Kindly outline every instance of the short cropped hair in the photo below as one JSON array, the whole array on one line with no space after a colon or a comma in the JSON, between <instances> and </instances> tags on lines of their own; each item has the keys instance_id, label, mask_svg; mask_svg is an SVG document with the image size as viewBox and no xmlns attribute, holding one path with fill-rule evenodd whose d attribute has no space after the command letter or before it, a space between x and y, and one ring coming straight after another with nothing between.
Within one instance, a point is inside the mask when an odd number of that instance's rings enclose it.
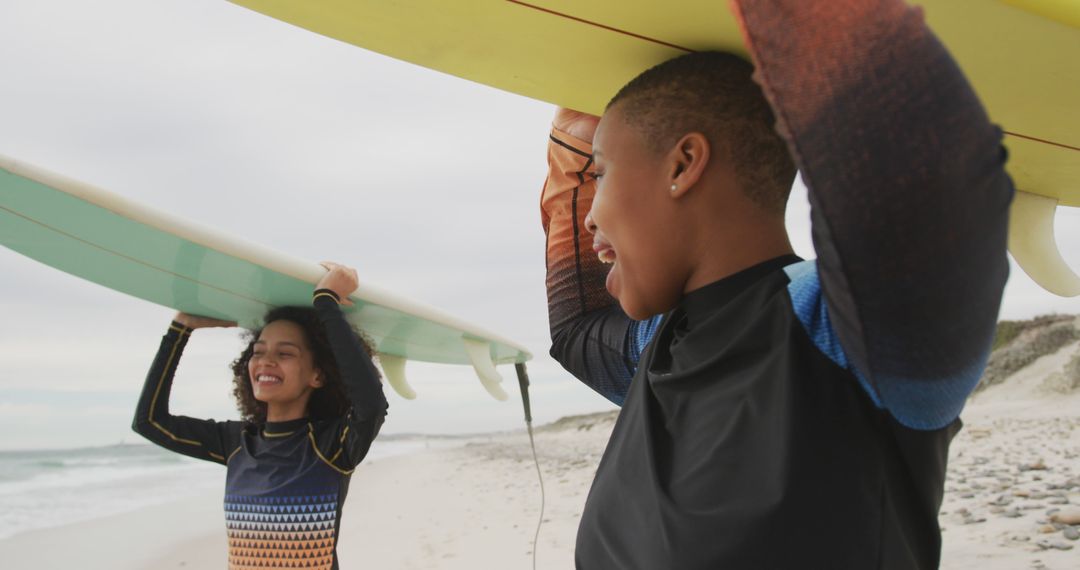
<instances>
[{"instance_id":1,"label":"short cropped hair","mask_svg":"<svg viewBox=\"0 0 1080 570\"><path fill-rule=\"evenodd\" d=\"M753 80L753 65L738 56L720 52L697 52L678 57L650 68L625 85L608 104L608 110L618 104L625 121L642 132L651 151L665 153L689 132L700 132L707 138L714 152L724 153L731 159L738 182L747 196L755 203L770 212L783 214L796 170L785 143L774 128L774 115L761 89Z\"/></svg>"}]
</instances>

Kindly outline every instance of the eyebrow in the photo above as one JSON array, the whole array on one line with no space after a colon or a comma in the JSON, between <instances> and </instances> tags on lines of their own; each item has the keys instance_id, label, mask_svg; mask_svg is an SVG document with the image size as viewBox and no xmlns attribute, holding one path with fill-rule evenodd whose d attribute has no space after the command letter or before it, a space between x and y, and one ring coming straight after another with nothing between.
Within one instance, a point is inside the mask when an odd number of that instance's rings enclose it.
<instances>
[{"instance_id":1,"label":"eyebrow","mask_svg":"<svg viewBox=\"0 0 1080 570\"><path fill-rule=\"evenodd\" d=\"M300 350L304 350L302 346L298 344L286 341L278 342L279 345L287 345L295 347ZM269 344L265 341L260 339L253 344Z\"/></svg>"}]
</instances>

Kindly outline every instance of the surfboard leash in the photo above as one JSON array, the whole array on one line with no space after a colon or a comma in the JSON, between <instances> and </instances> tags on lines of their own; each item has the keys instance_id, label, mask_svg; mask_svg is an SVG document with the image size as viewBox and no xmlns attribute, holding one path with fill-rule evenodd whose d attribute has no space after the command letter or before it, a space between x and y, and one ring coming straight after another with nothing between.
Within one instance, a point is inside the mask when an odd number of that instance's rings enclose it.
<instances>
[{"instance_id":1,"label":"surfboard leash","mask_svg":"<svg viewBox=\"0 0 1080 570\"><path fill-rule=\"evenodd\" d=\"M540 514L534 538L532 552L532 568L536 570L538 539L541 527L543 523L546 499L542 475L536 450L532 425L531 408L528 390L529 382L525 363L516 363L515 367L522 399L528 435L540 486L541 498Z\"/></svg>"}]
</instances>

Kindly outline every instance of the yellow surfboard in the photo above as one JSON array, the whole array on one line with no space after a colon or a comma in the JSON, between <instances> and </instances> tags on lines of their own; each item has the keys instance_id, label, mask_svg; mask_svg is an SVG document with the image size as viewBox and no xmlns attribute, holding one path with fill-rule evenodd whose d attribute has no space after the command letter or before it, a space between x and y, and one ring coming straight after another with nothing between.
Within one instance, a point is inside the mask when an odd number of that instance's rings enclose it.
<instances>
[{"instance_id":1,"label":"yellow surfboard","mask_svg":"<svg viewBox=\"0 0 1080 570\"><path fill-rule=\"evenodd\" d=\"M710 49L745 53L738 26L725 1L715 0L393 0L231 0L237 4L321 34L396 58L533 98L597 114L620 87L648 67L687 52ZM1010 152L1009 170L1019 190L1012 211L1009 248L1022 268L1045 289L1062 296L1080 296L1080 278L1065 264L1054 241L1053 223L1056 206L1080 207L1080 0L921 0L930 24L962 66L993 118L1006 132L1005 142Z\"/></svg>"}]
</instances>

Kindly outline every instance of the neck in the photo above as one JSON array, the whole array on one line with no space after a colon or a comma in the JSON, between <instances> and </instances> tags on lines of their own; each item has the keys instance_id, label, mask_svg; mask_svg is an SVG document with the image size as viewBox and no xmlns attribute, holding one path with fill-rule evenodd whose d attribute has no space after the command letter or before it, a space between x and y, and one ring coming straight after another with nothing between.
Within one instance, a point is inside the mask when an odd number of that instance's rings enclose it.
<instances>
[{"instance_id":1,"label":"neck","mask_svg":"<svg viewBox=\"0 0 1080 570\"><path fill-rule=\"evenodd\" d=\"M269 422L284 422L303 418L307 416L306 405L307 401L299 402L280 403L272 402L268 403L266 420Z\"/></svg>"},{"instance_id":2,"label":"neck","mask_svg":"<svg viewBox=\"0 0 1080 570\"><path fill-rule=\"evenodd\" d=\"M721 228L709 239L698 241L700 249L697 256L697 262L692 269L683 289L685 294L735 274L743 270L773 258L794 253L782 220L764 224L759 221L733 225L715 224Z\"/></svg>"}]
</instances>

